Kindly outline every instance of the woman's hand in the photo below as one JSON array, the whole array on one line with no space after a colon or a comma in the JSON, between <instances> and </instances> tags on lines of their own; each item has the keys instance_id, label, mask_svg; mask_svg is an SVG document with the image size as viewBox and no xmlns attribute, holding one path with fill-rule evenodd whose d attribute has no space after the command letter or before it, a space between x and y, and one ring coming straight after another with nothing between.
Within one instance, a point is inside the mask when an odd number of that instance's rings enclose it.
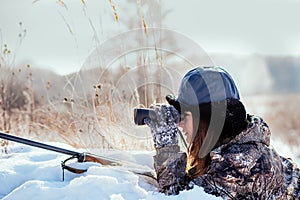
<instances>
[{"instance_id":1,"label":"woman's hand","mask_svg":"<svg viewBox=\"0 0 300 200\"><path fill-rule=\"evenodd\" d=\"M145 120L145 124L146 124L150 127L155 147L157 148L161 148L166 146L177 145L178 143L178 125L180 117L180 116L178 112L173 106L163 105L155 105L150 108L154 109L156 116L156 120L147 119Z\"/></svg>"}]
</instances>

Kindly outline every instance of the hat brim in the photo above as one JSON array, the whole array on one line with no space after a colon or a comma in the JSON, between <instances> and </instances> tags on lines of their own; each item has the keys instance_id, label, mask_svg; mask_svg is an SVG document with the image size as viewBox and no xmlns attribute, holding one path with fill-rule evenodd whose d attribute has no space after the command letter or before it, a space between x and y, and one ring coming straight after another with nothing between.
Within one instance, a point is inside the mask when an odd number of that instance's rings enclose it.
<instances>
[{"instance_id":1,"label":"hat brim","mask_svg":"<svg viewBox=\"0 0 300 200\"><path fill-rule=\"evenodd\" d=\"M166 99L170 105L174 106L175 109L180 113L181 113L181 108L180 103L174 95L169 94L169 95L166 96Z\"/></svg>"}]
</instances>

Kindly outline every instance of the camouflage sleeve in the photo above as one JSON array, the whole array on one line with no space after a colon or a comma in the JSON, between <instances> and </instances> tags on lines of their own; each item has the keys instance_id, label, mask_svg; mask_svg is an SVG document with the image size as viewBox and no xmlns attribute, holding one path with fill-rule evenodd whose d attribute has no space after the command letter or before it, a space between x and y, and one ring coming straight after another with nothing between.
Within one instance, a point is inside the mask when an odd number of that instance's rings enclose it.
<instances>
[{"instance_id":1,"label":"camouflage sleeve","mask_svg":"<svg viewBox=\"0 0 300 200\"><path fill-rule=\"evenodd\" d=\"M191 189L193 186L189 185L190 181L185 172L186 166L186 159L187 157L185 153L181 152L178 145L172 145L174 146L169 146L157 149L157 153L154 157L154 167L157 175L157 179L159 186L159 192L165 193L167 195L177 195L181 191L187 189Z\"/></svg>"}]
</instances>

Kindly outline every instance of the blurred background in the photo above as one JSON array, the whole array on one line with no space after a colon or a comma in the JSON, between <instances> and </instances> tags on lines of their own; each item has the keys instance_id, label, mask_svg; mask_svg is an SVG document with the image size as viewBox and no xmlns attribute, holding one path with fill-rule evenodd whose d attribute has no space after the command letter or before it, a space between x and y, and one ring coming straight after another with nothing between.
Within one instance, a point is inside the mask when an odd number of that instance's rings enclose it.
<instances>
[{"instance_id":1,"label":"blurred background","mask_svg":"<svg viewBox=\"0 0 300 200\"><path fill-rule=\"evenodd\" d=\"M68 143L76 147L91 149L154 150L150 134L147 128L134 126L132 112L135 107L147 107L152 103L165 103L164 96L170 93L176 94L180 79L193 66L214 65L222 66L230 73L237 84L248 113L262 116L271 128L273 143L282 153L299 157L300 113L299 105L300 95L300 28L296 23L300 16L300 3L295 0L282 1L274 0L243 2L237 0L219 1L214 0L206 1L192 0L188 1L172 0L105 1L69 0L0 0L0 130L33 139Z\"/></svg>"}]
</instances>

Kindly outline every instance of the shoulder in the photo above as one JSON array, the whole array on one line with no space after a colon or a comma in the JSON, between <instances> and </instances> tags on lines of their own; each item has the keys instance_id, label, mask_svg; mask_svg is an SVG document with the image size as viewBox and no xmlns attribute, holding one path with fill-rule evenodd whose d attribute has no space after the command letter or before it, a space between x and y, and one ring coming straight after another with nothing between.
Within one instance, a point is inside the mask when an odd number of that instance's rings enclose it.
<instances>
[{"instance_id":1,"label":"shoulder","mask_svg":"<svg viewBox=\"0 0 300 200\"><path fill-rule=\"evenodd\" d=\"M281 157L276 152L269 144L270 131L267 125L262 118L248 115L248 127L228 143L222 145L211 151L210 155L211 163L207 171L203 176L198 178L195 183L205 188L205 190L209 191L213 194L217 194L226 197L246 197L250 195L249 191L256 193L260 199L266 199L268 195L265 191L268 190L280 191L283 184L278 184L283 181Z\"/></svg>"},{"instance_id":2,"label":"shoulder","mask_svg":"<svg viewBox=\"0 0 300 200\"><path fill-rule=\"evenodd\" d=\"M222 173L225 177L232 176L238 178L238 177L251 174L251 170L256 164L259 158L261 157L262 153L261 147L256 144L233 144L223 149L216 150L211 152L211 160L210 171L207 173Z\"/></svg>"},{"instance_id":3,"label":"shoulder","mask_svg":"<svg viewBox=\"0 0 300 200\"><path fill-rule=\"evenodd\" d=\"M211 165L212 169L218 171L224 169L233 170L233 171L237 170L241 173L246 174L251 174L251 169L255 166L259 159L263 159L264 155L269 155L271 150L269 146L270 144L270 131L268 126L262 118L257 116L250 115L249 114L247 118L248 124L247 128L230 141L227 143L222 145L211 151L210 155L211 159Z\"/></svg>"},{"instance_id":4,"label":"shoulder","mask_svg":"<svg viewBox=\"0 0 300 200\"><path fill-rule=\"evenodd\" d=\"M271 145L270 144L271 131L270 131L269 127L265 121L260 117L259 116L251 115L247 114L247 128L244 130L233 139L229 142L232 143L238 144L253 143L261 143L267 146Z\"/></svg>"}]
</instances>

